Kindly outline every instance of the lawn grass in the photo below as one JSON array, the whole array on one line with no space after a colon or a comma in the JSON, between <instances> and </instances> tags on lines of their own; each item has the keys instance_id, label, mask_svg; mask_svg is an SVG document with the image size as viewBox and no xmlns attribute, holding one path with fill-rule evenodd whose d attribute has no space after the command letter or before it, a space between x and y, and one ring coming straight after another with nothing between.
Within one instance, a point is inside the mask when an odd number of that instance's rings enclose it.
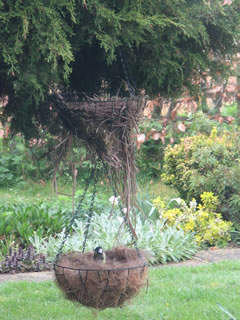
<instances>
[{"instance_id":1,"label":"lawn grass","mask_svg":"<svg viewBox=\"0 0 240 320\"><path fill-rule=\"evenodd\" d=\"M14 187L4 188L0 188L0 204L2 203L6 204L27 203L29 204L41 202L48 202L55 201L58 199L62 199L71 200L72 191L72 187L71 183L67 183L61 182L58 187L58 191L64 194L66 194L69 196L65 196L61 194L56 194L53 189L51 181L50 181L43 184L31 182L25 183L22 185L18 185ZM104 187L99 183L98 190L101 195L106 198L111 191L110 188ZM76 193L81 193L84 189L85 185L81 185L77 184ZM93 185L89 187L90 193L93 188Z\"/></svg>"},{"instance_id":2,"label":"lawn grass","mask_svg":"<svg viewBox=\"0 0 240 320\"><path fill-rule=\"evenodd\" d=\"M26 203L30 204L40 202L53 202L60 198L63 199L70 200L72 197L66 197L62 195L57 195L54 191L52 185L50 181L43 184L31 182L27 182L23 184L14 187L4 188L0 188L0 204L7 204ZM138 192L143 199L147 198L148 200L156 198L157 196L166 197L170 199L178 196L177 192L173 189L169 187L164 184L159 180L154 180L148 183L139 183ZM98 194L103 200L107 200L113 193L110 186L105 183L104 184L100 184L97 186ZM72 193L72 187L71 183L67 184L63 182L59 183L59 191L63 193L71 195ZM84 185L77 184L76 192L80 192L84 189ZM92 189L92 186L90 186L90 193Z\"/></svg>"},{"instance_id":3,"label":"lawn grass","mask_svg":"<svg viewBox=\"0 0 240 320\"><path fill-rule=\"evenodd\" d=\"M240 319L240 261L228 261L215 264L192 267L173 267L151 268L149 274L150 285L146 294L145 288L140 295L134 299L132 303L122 309L108 309L99 313L97 319L102 320L114 319L121 320L214 320L229 320L229 316L222 312L217 305L217 302L230 312L236 319ZM0 284L0 320L77 320L82 319L90 320L94 318L90 310L77 304L64 299L54 282L50 281L37 283L25 282L7 282Z\"/></svg>"},{"instance_id":4,"label":"lawn grass","mask_svg":"<svg viewBox=\"0 0 240 320\"><path fill-rule=\"evenodd\" d=\"M151 180L150 182L146 183L147 182L144 183L143 181L139 183L138 188L139 191L143 198L146 196L150 198L151 199L157 198L159 195L161 198L165 198L170 199L179 197L179 196L178 192L174 189L170 187L165 184L160 180Z\"/></svg>"},{"instance_id":5,"label":"lawn grass","mask_svg":"<svg viewBox=\"0 0 240 320\"><path fill-rule=\"evenodd\" d=\"M0 188L0 204L2 203L6 204L25 203L34 203L49 200L53 200L57 197L53 190L50 182L47 183L43 185L38 183L28 182L28 183L20 185L14 187L4 188Z\"/></svg>"}]
</instances>

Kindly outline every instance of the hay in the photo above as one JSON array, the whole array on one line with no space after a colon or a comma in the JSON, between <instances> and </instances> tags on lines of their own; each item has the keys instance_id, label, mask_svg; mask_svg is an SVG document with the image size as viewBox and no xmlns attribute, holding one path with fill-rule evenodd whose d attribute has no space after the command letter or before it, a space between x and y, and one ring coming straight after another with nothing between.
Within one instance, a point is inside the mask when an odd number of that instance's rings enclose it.
<instances>
[{"instance_id":1,"label":"hay","mask_svg":"<svg viewBox=\"0 0 240 320\"><path fill-rule=\"evenodd\" d=\"M93 253L89 253L73 252L61 255L55 266L55 272L57 283L68 299L80 302L82 305L98 309L112 308L121 306L127 301L137 295L142 287L146 285L147 269L146 262L147 258L145 253L141 251L142 257L140 259L136 250L124 247L119 247L112 250L105 251L106 259L105 263L93 260Z\"/></svg>"}]
</instances>

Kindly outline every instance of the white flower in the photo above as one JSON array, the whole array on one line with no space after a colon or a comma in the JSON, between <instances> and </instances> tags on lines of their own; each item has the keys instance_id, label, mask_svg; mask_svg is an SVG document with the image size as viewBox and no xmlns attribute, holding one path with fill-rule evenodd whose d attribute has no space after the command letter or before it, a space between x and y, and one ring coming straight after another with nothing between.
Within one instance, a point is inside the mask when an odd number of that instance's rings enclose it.
<instances>
[{"instance_id":1,"label":"white flower","mask_svg":"<svg viewBox=\"0 0 240 320\"><path fill-rule=\"evenodd\" d=\"M190 205L190 209L196 210L197 206L197 203L195 199L194 199L190 202L189 207Z\"/></svg>"},{"instance_id":2,"label":"white flower","mask_svg":"<svg viewBox=\"0 0 240 320\"><path fill-rule=\"evenodd\" d=\"M109 198L110 203L113 205L118 205L118 200L120 197L121 196L114 197L116 196L113 196Z\"/></svg>"}]
</instances>

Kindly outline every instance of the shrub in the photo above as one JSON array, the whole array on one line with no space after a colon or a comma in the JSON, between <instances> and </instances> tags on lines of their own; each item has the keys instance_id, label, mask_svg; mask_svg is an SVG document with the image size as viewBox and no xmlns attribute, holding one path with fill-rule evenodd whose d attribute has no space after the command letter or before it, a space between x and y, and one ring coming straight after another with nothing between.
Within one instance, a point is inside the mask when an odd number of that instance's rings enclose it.
<instances>
[{"instance_id":1,"label":"shrub","mask_svg":"<svg viewBox=\"0 0 240 320\"><path fill-rule=\"evenodd\" d=\"M172 145L180 143L181 138L192 136L200 134L210 135L212 130L216 127L219 132L223 133L225 131L233 131L238 128L235 122L228 123L219 121L215 119L210 119L208 115L199 111L195 113L190 112L181 114L185 119L184 123L185 127L185 131L180 131L178 127L179 122L170 120L163 124L164 121L155 114L155 118L147 119L140 124L140 132L145 135L146 140L140 147L137 153L136 161L140 178L145 181L146 179L159 178L163 171L164 157L164 149L169 142ZM225 107L224 114L226 116L231 115L231 111L229 114L229 106ZM162 135L165 132L161 139L158 134L154 140L152 136L154 132Z\"/></svg>"},{"instance_id":2,"label":"shrub","mask_svg":"<svg viewBox=\"0 0 240 320\"><path fill-rule=\"evenodd\" d=\"M219 121L218 120L213 118L213 117L210 119L208 114L200 112L197 112L192 115L193 116L192 121L188 123L188 127L184 134L184 137L193 136L200 134L210 135L213 129L217 128L217 132L224 133L224 130L228 131L232 131L238 128L237 127L235 123L235 122L228 123ZM224 112L225 117L231 115L225 112ZM224 109L229 110L229 107L225 107ZM180 142L179 138L178 143Z\"/></svg>"},{"instance_id":3,"label":"shrub","mask_svg":"<svg viewBox=\"0 0 240 320\"><path fill-rule=\"evenodd\" d=\"M24 174L26 170L31 171L35 168L27 160L27 156L24 144L23 144L21 139L17 136L8 147L1 142L0 143L0 148L1 152L0 159L0 186L10 186L18 183L22 181Z\"/></svg>"},{"instance_id":4,"label":"shrub","mask_svg":"<svg viewBox=\"0 0 240 320\"><path fill-rule=\"evenodd\" d=\"M215 212L218 205L218 198L211 193L206 192L201 195L202 204L197 204L196 200L194 199L187 205L185 201L181 199L175 199L175 203L176 207L169 209L163 200L159 197L153 201L159 212L161 219L166 219L169 226L175 226L179 229L181 229L185 232L194 232L196 240L199 246L203 246L208 245L212 246L216 245L225 246L230 239L230 231L232 223L231 222L223 221L221 214Z\"/></svg>"},{"instance_id":5,"label":"shrub","mask_svg":"<svg viewBox=\"0 0 240 320\"><path fill-rule=\"evenodd\" d=\"M136 161L137 167L139 170L139 175L140 179L144 181L159 177L162 171L163 157L164 145L159 140L155 141L152 139L143 144L137 155Z\"/></svg>"},{"instance_id":6,"label":"shrub","mask_svg":"<svg viewBox=\"0 0 240 320\"><path fill-rule=\"evenodd\" d=\"M200 202L200 195L204 192L212 192L218 196L220 202L219 209L224 218L240 221L240 216L239 212L240 204L240 160L239 156L240 144L240 134L237 132L226 132L223 134L219 135L215 127L209 136L201 134L183 139L179 144L172 147L167 146L164 159L164 172L161 177L165 183L177 189L181 197L188 201L193 197Z\"/></svg>"},{"instance_id":7,"label":"shrub","mask_svg":"<svg viewBox=\"0 0 240 320\"><path fill-rule=\"evenodd\" d=\"M150 138L142 144L140 149L138 150L136 160L136 164L139 171L139 177L144 181L159 177L162 171L163 159L164 149L164 145L160 139L156 140ZM163 128L162 122L156 119L149 119L142 122L140 126L140 132L146 135L146 137L154 130L160 133Z\"/></svg>"},{"instance_id":8,"label":"shrub","mask_svg":"<svg viewBox=\"0 0 240 320\"><path fill-rule=\"evenodd\" d=\"M30 179L37 180L49 177L49 164L45 159L37 160L38 156L40 158L46 151L38 147L38 146L34 148L34 157L33 154L33 148L30 148L25 141L23 137L17 136L10 140L6 145L0 138L0 187L13 186L20 183L23 183L25 179Z\"/></svg>"},{"instance_id":9,"label":"shrub","mask_svg":"<svg viewBox=\"0 0 240 320\"><path fill-rule=\"evenodd\" d=\"M0 137L0 187L6 187L22 184L27 180L35 181L44 180L49 180L52 176L59 158L58 152L63 152L55 149L56 139L48 133L41 139L28 142L21 136L9 137L6 144ZM79 172L78 175L78 180L83 180L88 177L89 171L90 160L87 160L87 149L80 144L78 139L74 139L71 148L66 156L59 166L57 176L64 180L64 183L68 182L72 182L72 164L74 163Z\"/></svg>"},{"instance_id":10,"label":"shrub","mask_svg":"<svg viewBox=\"0 0 240 320\"><path fill-rule=\"evenodd\" d=\"M233 224L231 232L231 239L234 244L238 246L240 246L240 225L238 224Z\"/></svg>"}]
</instances>

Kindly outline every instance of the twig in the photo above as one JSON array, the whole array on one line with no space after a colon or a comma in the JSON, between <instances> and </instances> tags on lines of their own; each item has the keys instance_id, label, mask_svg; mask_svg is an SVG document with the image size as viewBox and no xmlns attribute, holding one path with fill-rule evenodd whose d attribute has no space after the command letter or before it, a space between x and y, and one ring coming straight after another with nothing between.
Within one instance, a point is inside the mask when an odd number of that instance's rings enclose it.
<instances>
[{"instance_id":1,"label":"twig","mask_svg":"<svg viewBox=\"0 0 240 320\"><path fill-rule=\"evenodd\" d=\"M73 211L73 216L75 213L75 198L76 186L76 182L77 172L78 172L75 166L75 165L74 163L72 167L73 177L73 190L72 195L73 203L72 201Z\"/></svg>"}]
</instances>

